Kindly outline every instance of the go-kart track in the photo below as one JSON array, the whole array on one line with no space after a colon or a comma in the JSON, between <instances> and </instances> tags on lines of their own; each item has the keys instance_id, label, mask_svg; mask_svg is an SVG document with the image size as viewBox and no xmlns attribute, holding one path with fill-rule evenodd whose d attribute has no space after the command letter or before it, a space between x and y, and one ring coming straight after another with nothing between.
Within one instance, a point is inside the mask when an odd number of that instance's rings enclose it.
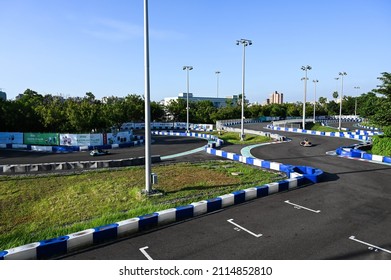
<instances>
[{"instance_id":1,"label":"go-kart track","mask_svg":"<svg viewBox=\"0 0 391 280\"><path fill-rule=\"evenodd\" d=\"M110 149L108 155L94 156L90 156L90 151L80 152L58 153L43 152L0 149L0 165L23 164L32 164L58 162L73 162L80 161L103 160L112 160L128 158L145 157L145 152L144 145L140 145L129 148ZM202 139L172 136L171 137L154 135L151 150L152 155L157 155L169 157L171 161L180 160L190 160L189 156L175 157L176 154L187 152L201 147L207 144L207 140ZM196 160L199 159L213 158L215 157L202 153L198 153L190 157Z\"/></svg>"},{"instance_id":2,"label":"go-kart track","mask_svg":"<svg viewBox=\"0 0 391 280\"><path fill-rule=\"evenodd\" d=\"M340 146L355 144L357 140L283 132L278 133L291 139L291 141L273 145L264 145L252 148L249 152L256 158L295 165L312 166L324 170L322 181L304 188L279 193L216 211L212 213L161 227L133 236L83 250L59 258L73 260L144 260L148 259L165 260L227 260L231 259L248 260L363 259L391 259L391 238L389 232L391 225L391 166L338 157L326 154ZM152 146L152 154L169 155L205 146L206 141L193 138L173 137L155 137L156 141ZM56 160L63 157L81 160L90 159L88 153L75 153L54 155L18 152L14 158L3 158L11 151L1 151L0 165L6 161L21 162ZM126 149L112 150L111 154L103 157L120 158L131 156L143 156L144 146ZM194 160L211 159L216 158L201 151L189 156L173 158L172 160ZM225 151L241 154L242 145L224 146ZM245 124L248 129L266 131L265 124ZM300 143L307 136L313 147L301 147Z\"/></svg>"}]
</instances>

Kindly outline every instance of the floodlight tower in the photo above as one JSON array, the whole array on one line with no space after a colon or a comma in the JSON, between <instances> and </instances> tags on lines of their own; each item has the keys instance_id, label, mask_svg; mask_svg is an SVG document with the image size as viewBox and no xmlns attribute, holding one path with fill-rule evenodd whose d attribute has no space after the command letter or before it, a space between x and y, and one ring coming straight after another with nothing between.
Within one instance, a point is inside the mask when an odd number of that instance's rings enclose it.
<instances>
[{"instance_id":1,"label":"floodlight tower","mask_svg":"<svg viewBox=\"0 0 391 280\"><path fill-rule=\"evenodd\" d=\"M357 95L355 98L355 116L357 116ZM357 91L361 88L359 86L355 86L354 89L356 89Z\"/></svg>"},{"instance_id":2,"label":"floodlight tower","mask_svg":"<svg viewBox=\"0 0 391 280\"><path fill-rule=\"evenodd\" d=\"M315 114L316 106L316 86L319 81L320 80L315 79L314 81L313 79L314 85L314 102L313 117L313 123L317 122L316 121L315 118L316 120L316 112Z\"/></svg>"},{"instance_id":3,"label":"floodlight tower","mask_svg":"<svg viewBox=\"0 0 391 280\"><path fill-rule=\"evenodd\" d=\"M236 45L238 45L242 44L243 46L243 53L242 72L242 93L241 112L241 128L240 141L244 141L244 112L245 92L245 50L247 46L252 45L252 41L247 39L241 39L236 41Z\"/></svg>"},{"instance_id":4,"label":"floodlight tower","mask_svg":"<svg viewBox=\"0 0 391 280\"><path fill-rule=\"evenodd\" d=\"M152 194L152 184L151 161L151 139L150 116L150 86L149 63L149 45L148 10L148 0L144 0L144 68L145 90L144 96L145 102L145 185L146 183L145 190L146 194Z\"/></svg>"},{"instance_id":5,"label":"floodlight tower","mask_svg":"<svg viewBox=\"0 0 391 280\"><path fill-rule=\"evenodd\" d=\"M307 85L307 79L308 81L307 75L307 71L312 69L312 67L308 65L301 67L301 70L305 71L305 77L301 79L304 80L304 94L303 111L303 116L302 125L302 129L305 129L305 117L306 113L305 109L306 105L306 101Z\"/></svg>"},{"instance_id":6,"label":"floodlight tower","mask_svg":"<svg viewBox=\"0 0 391 280\"><path fill-rule=\"evenodd\" d=\"M186 107L187 111L187 120L186 129L186 133L189 133L189 71L193 69L193 67L191 66L183 66L183 70L186 70L187 72L187 103Z\"/></svg>"},{"instance_id":7,"label":"floodlight tower","mask_svg":"<svg viewBox=\"0 0 391 280\"><path fill-rule=\"evenodd\" d=\"M343 77L347 75L347 73L345 72L339 72L339 74L341 77L341 87L340 104L339 121L339 130L341 130L341 123L342 109L342 105L343 89Z\"/></svg>"},{"instance_id":8,"label":"floodlight tower","mask_svg":"<svg viewBox=\"0 0 391 280\"><path fill-rule=\"evenodd\" d=\"M217 79L217 99L219 95L219 74L222 72L218 71L215 71L215 72Z\"/></svg>"}]
</instances>

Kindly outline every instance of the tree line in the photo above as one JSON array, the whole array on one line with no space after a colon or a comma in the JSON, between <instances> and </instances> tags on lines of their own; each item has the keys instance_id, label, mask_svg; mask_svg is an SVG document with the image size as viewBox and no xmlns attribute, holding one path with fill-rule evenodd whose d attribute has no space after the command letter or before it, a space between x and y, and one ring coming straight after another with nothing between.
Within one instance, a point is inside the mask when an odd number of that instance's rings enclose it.
<instances>
[{"instance_id":1,"label":"tree line","mask_svg":"<svg viewBox=\"0 0 391 280\"><path fill-rule=\"evenodd\" d=\"M70 132L74 133L107 132L114 128L119 128L123 122L144 122L144 100L141 95L130 94L123 98L113 96L98 100L91 92L87 92L84 97L73 97L65 98L51 94L42 95L30 89L28 89L15 100L0 100L0 131L35 132ZM391 73L384 72L378 79L383 83L379 87L357 97L343 96L342 114L349 115L357 114L363 117L369 118L372 123L379 126L391 126ZM189 118L191 123L214 124L216 120L237 119L241 117L240 97L237 104L228 99L225 107L215 108L212 102L206 100L189 103ZM264 116L280 117L284 118L291 117L302 117L302 102L263 105L245 104L244 114L246 118L258 118ZM186 99L173 100L166 106L154 101L150 102L152 121L168 121L187 122ZM321 96L316 104L316 116L339 115L339 105L337 101L338 96L334 95L335 100L328 100ZM306 117L313 117L313 104L307 103L306 108Z\"/></svg>"}]
</instances>

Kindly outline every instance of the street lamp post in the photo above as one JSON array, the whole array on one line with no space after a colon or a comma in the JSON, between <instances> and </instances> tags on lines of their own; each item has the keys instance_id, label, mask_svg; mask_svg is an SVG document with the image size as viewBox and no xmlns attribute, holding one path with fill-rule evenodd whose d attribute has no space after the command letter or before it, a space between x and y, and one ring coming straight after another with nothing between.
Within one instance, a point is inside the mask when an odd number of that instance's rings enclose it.
<instances>
[{"instance_id":1,"label":"street lamp post","mask_svg":"<svg viewBox=\"0 0 391 280\"><path fill-rule=\"evenodd\" d=\"M183 66L183 70L186 70L187 72L187 103L186 107L187 111L187 120L186 129L186 133L189 133L189 71L193 69L193 67L191 66Z\"/></svg>"},{"instance_id":2,"label":"street lamp post","mask_svg":"<svg viewBox=\"0 0 391 280\"><path fill-rule=\"evenodd\" d=\"M305 129L305 117L306 113L305 109L306 105L306 101L307 83L307 79L308 81L307 75L307 71L312 69L312 67L308 65L301 67L301 70L305 71L305 78L301 78L304 79L304 94L303 111L303 116L302 125L302 129Z\"/></svg>"},{"instance_id":3,"label":"street lamp post","mask_svg":"<svg viewBox=\"0 0 391 280\"><path fill-rule=\"evenodd\" d=\"M355 98L355 116L357 116L357 95ZM359 86L355 86L354 89L356 89L357 91L361 88Z\"/></svg>"},{"instance_id":4,"label":"street lamp post","mask_svg":"<svg viewBox=\"0 0 391 280\"><path fill-rule=\"evenodd\" d=\"M220 71L216 71L215 73L217 78L217 99L219 95L219 75L221 72Z\"/></svg>"},{"instance_id":5,"label":"street lamp post","mask_svg":"<svg viewBox=\"0 0 391 280\"><path fill-rule=\"evenodd\" d=\"M239 39L241 40L237 40L236 43L237 45L242 44L243 46L243 53L242 72L242 93L241 112L241 128L240 141L244 141L244 112L245 92L245 47L251 45L252 45L252 41L247 39Z\"/></svg>"},{"instance_id":6,"label":"street lamp post","mask_svg":"<svg viewBox=\"0 0 391 280\"><path fill-rule=\"evenodd\" d=\"M341 126L342 110L342 105L343 89L343 77L347 75L347 73L345 72L339 72L339 74L341 77L341 87L340 104L339 121L339 130L341 130Z\"/></svg>"},{"instance_id":7,"label":"street lamp post","mask_svg":"<svg viewBox=\"0 0 391 280\"><path fill-rule=\"evenodd\" d=\"M315 88L314 95L314 102L313 117L313 123L315 123L316 115L315 111L316 109L316 85L319 81L316 79L317 80L313 80L314 84L314 90Z\"/></svg>"}]
</instances>

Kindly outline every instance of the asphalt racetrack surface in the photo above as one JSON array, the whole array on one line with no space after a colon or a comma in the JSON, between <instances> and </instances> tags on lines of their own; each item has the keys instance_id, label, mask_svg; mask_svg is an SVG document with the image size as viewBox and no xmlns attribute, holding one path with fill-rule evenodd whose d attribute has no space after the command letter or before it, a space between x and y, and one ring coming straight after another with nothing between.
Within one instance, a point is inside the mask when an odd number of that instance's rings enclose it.
<instances>
[{"instance_id":1,"label":"asphalt racetrack surface","mask_svg":"<svg viewBox=\"0 0 391 280\"><path fill-rule=\"evenodd\" d=\"M340 146L353 144L358 141L340 138L277 132L290 138L291 142L256 147L251 150L251 154L257 158L289 164L310 166L322 169L325 172L321 182L302 188L272 195L220 210L216 212L159 228L127 238L74 253L60 258L74 260L146 260L147 258L159 260L288 260L349 259L391 259L391 237L389 233L391 228L391 166L343 158L325 154ZM206 144L205 140L181 137L154 137L156 141L152 146L152 154L168 155L200 147ZM38 155L29 151L29 155L18 159L30 162L65 158L69 160L87 160L91 158L88 154L82 155L78 153L50 155L46 154ZM144 156L144 145L127 149L112 150L110 157L119 158ZM172 159L184 161L211 159L219 159L202 152ZM246 124L247 129L267 131L264 124ZM9 151L0 151L0 165L19 157L4 158ZM243 145L223 146L224 150L239 153ZM298 144L306 137L313 143L313 147L303 147Z\"/></svg>"},{"instance_id":2,"label":"asphalt racetrack surface","mask_svg":"<svg viewBox=\"0 0 391 280\"><path fill-rule=\"evenodd\" d=\"M391 226L391 166L382 165L326 155L327 151L335 150L339 146L357 143L353 140L307 135L314 147L302 147L298 144L306 135L280 132L293 140L291 142L257 147L251 150L252 155L258 158L296 165L307 165L322 169L325 173L322 182L303 188L273 195L221 210L214 213L153 230L149 232L83 251L61 258L65 259L146 260L146 253L150 259L165 260L185 259L210 260L238 259L243 260L265 260L356 259L391 259L391 239L389 233ZM266 131L261 124L250 124L246 128ZM241 146L227 146L231 150L240 150Z\"/></svg>"}]
</instances>

